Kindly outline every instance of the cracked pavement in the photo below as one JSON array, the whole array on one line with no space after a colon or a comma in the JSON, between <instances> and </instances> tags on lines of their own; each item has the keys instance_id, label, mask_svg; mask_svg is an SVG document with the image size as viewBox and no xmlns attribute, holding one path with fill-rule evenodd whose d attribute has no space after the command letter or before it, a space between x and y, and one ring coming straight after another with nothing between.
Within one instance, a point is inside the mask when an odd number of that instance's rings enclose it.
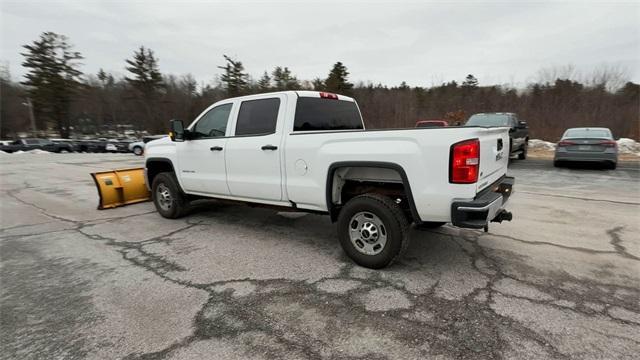
<instances>
[{"instance_id":1,"label":"cracked pavement","mask_svg":"<svg viewBox=\"0 0 640 360\"><path fill-rule=\"evenodd\" d=\"M340 251L334 226L327 217L298 213L277 213L271 210L206 202L184 219L166 220L156 214L150 202L110 210L96 211L98 198L89 172L142 165L141 159L125 154L23 154L0 156L0 318L1 359L79 358L170 359L338 359L342 358L383 359L494 359L614 359L637 358L640 348L640 172L637 166L620 164L618 171L591 169L554 169L549 161L531 160L514 163L510 170L518 182L508 208L515 214L512 223L492 224L488 233L445 226L434 231L411 231L412 242L405 257L391 267L378 271L357 267Z\"/></svg>"}]
</instances>

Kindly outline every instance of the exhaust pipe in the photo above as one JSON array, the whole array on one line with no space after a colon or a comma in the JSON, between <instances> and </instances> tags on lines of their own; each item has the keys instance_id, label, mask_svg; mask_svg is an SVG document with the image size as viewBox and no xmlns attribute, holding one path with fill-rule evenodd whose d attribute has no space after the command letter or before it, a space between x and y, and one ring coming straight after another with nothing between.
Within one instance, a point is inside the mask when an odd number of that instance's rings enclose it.
<instances>
[{"instance_id":1,"label":"exhaust pipe","mask_svg":"<svg viewBox=\"0 0 640 360\"><path fill-rule=\"evenodd\" d=\"M512 219L512 213L503 209L504 210L501 210L491 222L496 222L500 223L503 221L511 221Z\"/></svg>"}]
</instances>

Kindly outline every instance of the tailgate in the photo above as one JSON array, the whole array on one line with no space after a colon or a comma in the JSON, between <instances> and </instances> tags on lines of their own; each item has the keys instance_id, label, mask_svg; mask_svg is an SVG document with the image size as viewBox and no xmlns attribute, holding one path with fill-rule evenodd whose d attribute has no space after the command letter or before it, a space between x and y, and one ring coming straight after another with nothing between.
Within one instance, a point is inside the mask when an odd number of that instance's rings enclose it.
<instances>
[{"instance_id":1,"label":"tailgate","mask_svg":"<svg viewBox=\"0 0 640 360\"><path fill-rule=\"evenodd\" d=\"M509 128L503 127L498 128L488 128L479 130L480 152L480 171L477 184L477 190L478 192L485 188L507 173L508 162L510 153L509 148Z\"/></svg>"}]
</instances>

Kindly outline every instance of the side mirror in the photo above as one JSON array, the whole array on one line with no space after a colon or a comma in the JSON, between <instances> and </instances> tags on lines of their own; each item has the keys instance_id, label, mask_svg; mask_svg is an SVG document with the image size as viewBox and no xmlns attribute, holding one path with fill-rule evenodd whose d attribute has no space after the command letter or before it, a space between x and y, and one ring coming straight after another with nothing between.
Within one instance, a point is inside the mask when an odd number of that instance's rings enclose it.
<instances>
[{"instance_id":1,"label":"side mirror","mask_svg":"<svg viewBox=\"0 0 640 360\"><path fill-rule=\"evenodd\" d=\"M519 121L517 127L517 128L521 129L525 129L528 128L526 121Z\"/></svg>"},{"instance_id":2,"label":"side mirror","mask_svg":"<svg viewBox=\"0 0 640 360\"><path fill-rule=\"evenodd\" d=\"M185 131L184 126L182 120L171 120L170 123L170 133L169 135L172 141L177 142L181 142L185 140Z\"/></svg>"}]
</instances>

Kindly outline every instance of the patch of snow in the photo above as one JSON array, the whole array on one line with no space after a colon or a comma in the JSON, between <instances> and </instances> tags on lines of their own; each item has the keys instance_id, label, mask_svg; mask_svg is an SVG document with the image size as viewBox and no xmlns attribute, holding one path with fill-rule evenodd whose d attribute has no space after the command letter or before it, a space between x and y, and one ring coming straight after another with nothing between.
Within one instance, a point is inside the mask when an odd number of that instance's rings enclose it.
<instances>
[{"instance_id":1,"label":"patch of snow","mask_svg":"<svg viewBox=\"0 0 640 360\"><path fill-rule=\"evenodd\" d=\"M556 144L554 143L538 139L530 139L528 143L529 148L532 149L547 150L551 151L555 150L556 146Z\"/></svg>"},{"instance_id":2,"label":"patch of snow","mask_svg":"<svg viewBox=\"0 0 640 360\"><path fill-rule=\"evenodd\" d=\"M51 154L51 152L39 149L35 149L31 150L25 151L19 150L12 153L14 154Z\"/></svg>"},{"instance_id":3,"label":"patch of snow","mask_svg":"<svg viewBox=\"0 0 640 360\"><path fill-rule=\"evenodd\" d=\"M640 156L640 142L638 142L632 139L628 138L619 138L621 139L617 140L618 148L619 153L628 154L634 154Z\"/></svg>"}]
</instances>

